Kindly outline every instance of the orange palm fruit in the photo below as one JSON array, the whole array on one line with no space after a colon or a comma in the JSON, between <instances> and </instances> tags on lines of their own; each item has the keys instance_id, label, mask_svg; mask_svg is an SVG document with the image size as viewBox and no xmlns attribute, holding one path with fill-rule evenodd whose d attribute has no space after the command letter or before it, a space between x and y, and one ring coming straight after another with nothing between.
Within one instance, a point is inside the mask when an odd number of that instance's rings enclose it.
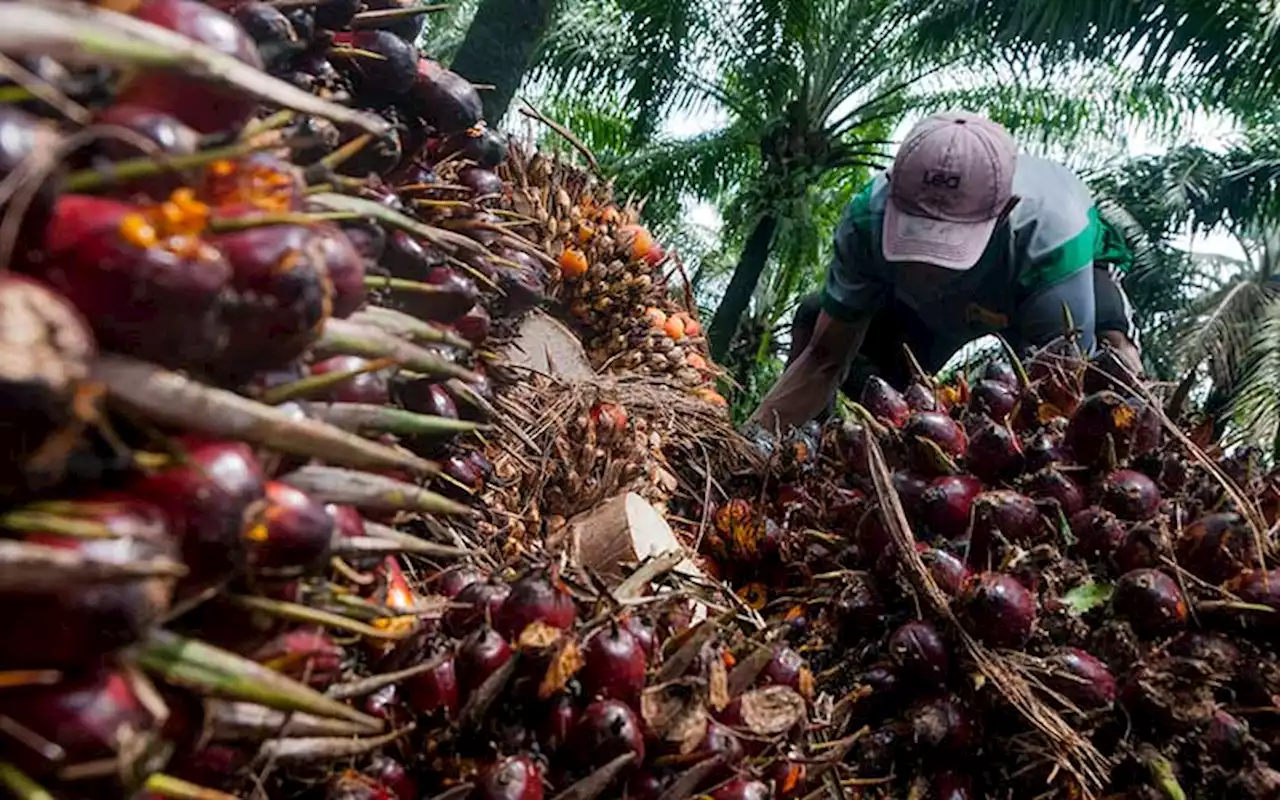
<instances>
[{"instance_id":1,"label":"orange palm fruit","mask_svg":"<svg viewBox=\"0 0 1280 800\"><path fill-rule=\"evenodd\" d=\"M585 254L575 248L566 248L562 253L559 259L559 264L563 276L567 279L576 279L585 275L589 267Z\"/></svg>"}]
</instances>

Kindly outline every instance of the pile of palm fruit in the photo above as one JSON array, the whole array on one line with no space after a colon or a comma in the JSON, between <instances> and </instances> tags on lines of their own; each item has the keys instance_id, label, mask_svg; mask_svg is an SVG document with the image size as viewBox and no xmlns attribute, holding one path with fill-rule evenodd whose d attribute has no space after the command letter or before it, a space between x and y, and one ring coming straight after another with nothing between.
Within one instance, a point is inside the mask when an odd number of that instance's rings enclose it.
<instances>
[{"instance_id":1,"label":"pile of palm fruit","mask_svg":"<svg viewBox=\"0 0 1280 800\"><path fill-rule=\"evenodd\" d=\"M920 375L903 393L873 377L850 417L789 432L754 432L771 465L768 481L745 474L710 503L691 502L681 515L710 522L703 550L769 624L786 629L788 643L808 660L826 698L826 738L852 742L846 760L866 796L941 798L996 797L1280 797L1280 649L1280 575L1276 535L1280 472L1268 472L1256 449L1217 450L1209 426L1176 412L1177 425L1151 392L1115 368L1107 372L1081 356L1070 333L1023 364L1012 353L948 384Z\"/></svg>"},{"instance_id":2,"label":"pile of palm fruit","mask_svg":"<svg viewBox=\"0 0 1280 800\"><path fill-rule=\"evenodd\" d=\"M1251 452L1224 454L1170 422L1145 389L1103 381L1067 340L1021 366L993 364L971 385L920 378L902 394L873 381L854 418L747 441L732 430L691 302L677 292L679 266L598 176L507 138L484 123L477 89L414 47L427 8L404 0L249 2L238 0L3 1L0 167L0 388L3 393L0 558L0 788L17 798L641 798L1277 796L1276 522L1280 485ZM562 545L572 520L632 491L662 510L687 552L633 560L603 575ZM580 338L594 378L531 375L503 357L534 309L557 316Z\"/></svg>"}]
</instances>

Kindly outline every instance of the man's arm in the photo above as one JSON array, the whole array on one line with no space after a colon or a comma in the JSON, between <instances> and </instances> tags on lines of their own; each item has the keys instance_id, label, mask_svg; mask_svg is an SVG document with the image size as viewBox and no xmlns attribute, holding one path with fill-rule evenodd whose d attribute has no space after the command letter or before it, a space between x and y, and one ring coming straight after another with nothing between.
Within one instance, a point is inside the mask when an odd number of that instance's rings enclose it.
<instances>
[{"instance_id":1,"label":"man's arm","mask_svg":"<svg viewBox=\"0 0 1280 800\"><path fill-rule=\"evenodd\" d=\"M764 399L749 421L762 425L769 431L802 425L815 417L823 410L845 376L864 339L870 320L869 316L847 323L831 316L824 310L820 314L810 342Z\"/></svg>"},{"instance_id":2,"label":"man's arm","mask_svg":"<svg viewBox=\"0 0 1280 800\"><path fill-rule=\"evenodd\" d=\"M1017 313L1019 333L1025 343L1039 347L1065 334L1063 306L1070 310L1074 325L1081 331L1079 345L1083 353L1090 356L1094 351L1096 344L1095 328L1096 312L1094 288L1094 271L1090 265L1086 265L1066 278L1033 295L1020 304Z\"/></svg>"}]
</instances>

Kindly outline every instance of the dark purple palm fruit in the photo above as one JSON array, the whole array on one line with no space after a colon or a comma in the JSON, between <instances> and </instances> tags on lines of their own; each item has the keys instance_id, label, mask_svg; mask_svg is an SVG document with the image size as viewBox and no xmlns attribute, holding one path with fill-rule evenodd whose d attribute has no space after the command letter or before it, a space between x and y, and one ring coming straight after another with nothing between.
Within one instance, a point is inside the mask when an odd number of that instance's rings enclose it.
<instances>
[{"instance_id":1,"label":"dark purple palm fruit","mask_svg":"<svg viewBox=\"0 0 1280 800\"><path fill-rule=\"evenodd\" d=\"M519 251L509 250L504 253L505 260L517 265L499 264L494 267L494 274L503 293L500 310L503 315L510 316L517 315L536 307L546 299L547 287L549 277L545 268L537 261L527 254Z\"/></svg>"},{"instance_id":2,"label":"dark purple palm fruit","mask_svg":"<svg viewBox=\"0 0 1280 800\"><path fill-rule=\"evenodd\" d=\"M1079 484L1056 467L1046 467L1036 472L1026 479L1023 485L1024 491L1033 499L1039 501L1052 501L1068 519L1085 507L1085 495Z\"/></svg>"},{"instance_id":3,"label":"dark purple palm fruit","mask_svg":"<svg viewBox=\"0 0 1280 800\"><path fill-rule=\"evenodd\" d=\"M473 566L465 565L459 565L445 570L437 575L430 585L432 593L451 599L458 597L464 589L474 583L484 581L487 576L485 572Z\"/></svg>"},{"instance_id":4,"label":"dark purple palm fruit","mask_svg":"<svg viewBox=\"0 0 1280 800\"><path fill-rule=\"evenodd\" d=\"M973 789L973 782L971 776L964 772L947 771L936 774L932 779L929 798L933 800L972 800L975 796Z\"/></svg>"},{"instance_id":5,"label":"dark purple palm fruit","mask_svg":"<svg viewBox=\"0 0 1280 800\"><path fill-rule=\"evenodd\" d=\"M1112 607L1117 615L1126 618L1141 636L1154 637L1174 632L1186 624L1188 616L1188 605L1181 589L1173 578L1156 569L1139 569L1127 573L1117 582L1112 599Z\"/></svg>"},{"instance_id":6,"label":"dark purple palm fruit","mask_svg":"<svg viewBox=\"0 0 1280 800\"><path fill-rule=\"evenodd\" d=\"M1123 519L1134 521L1143 521L1153 518L1158 511L1161 499L1157 486L1148 476L1133 470L1119 470L1110 474L1103 480L1100 493L1101 505Z\"/></svg>"},{"instance_id":7,"label":"dark purple palm fruit","mask_svg":"<svg viewBox=\"0 0 1280 800\"><path fill-rule=\"evenodd\" d=\"M278 75L285 71L293 57L305 49L307 42L303 41L293 23L284 12L265 2L243 2L232 9L232 15L244 30L254 40L264 64L265 69L269 74Z\"/></svg>"},{"instance_id":8,"label":"dark purple palm fruit","mask_svg":"<svg viewBox=\"0 0 1280 800\"><path fill-rule=\"evenodd\" d=\"M1077 543L1076 547L1081 556L1090 560L1104 560L1121 547L1127 535L1127 529L1113 513L1097 507L1090 507L1078 511L1069 518L1069 525Z\"/></svg>"},{"instance_id":9,"label":"dark purple palm fruit","mask_svg":"<svg viewBox=\"0 0 1280 800\"><path fill-rule=\"evenodd\" d=\"M633 768L644 762L645 750L643 726L637 714L626 704L617 700L598 700L587 706L576 721L570 737L570 744L576 759L585 767L599 767L620 756L628 754L636 754Z\"/></svg>"},{"instance_id":10,"label":"dark purple palm fruit","mask_svg":"<svg viewBox=\"0 0 1280 800\"><path fill-rule=\"evenodd\" d=\"M1034 631L1037 618L1037 604L1035 596L1018 580L1008 574L989 572L977 576L968 584L961 598L961 615L967 630L977 638L992 647L1019 649L1025 646Z\"/></svg>"},{"instance_id":11,"label":"dark purple palm fruit","mask_svg":"<svg viewBox=\"0 0 1280 800\"><path fill-rule=\"evenodd\" d=\"M1109 467L1107 460L1113 456L1118 462L1139 455L1149 434L1137 435L1149 425L1143 418L1142 408L1136 408L1115 392L1104 391L1088 396L1072 416L1065 432L1064 445L1080 464L1091 467Z\"/></svg>"},{"instance_id":12,"label":"dark purple palm fruit","mask_svg":"<svg viewBox=\"0 0 1280 800\"><path fill-rule=\"evenodd\" d=\"M389 381L385 372L376 371L357 374L329 388L323 398L333 402L357 403L377 405L386 405L390 403ZM354 356L334 356L311 365L309 370L311 375L323 375L333 373L345 373L364 368L371 364L370 360Z\"/></svg>"},{"instance_id":13,"label":"dark purple palm fruit","mask_svg":"<svg viewBox=\"0 0 1280 800\"><path fill-rule=\"evenodd\" d=\"M1227 583L1227 589L1240 597L1244 602L1273 609L1271 613L1250 613L1247 618L1257 625L1271 629L1275 628L1280 617L1280 569L1273 569L1266 572L1255 570L1247 571Z\"/></svg>"},{"instance_id":14,"label":"dark purple palm fruit","mask_svg":"<svg viewBox=\"0 0 1280 800\"><path fill-rule=\"evenodd\" d=\"M1238 574L1243 570L1258 565L1257 540L1252 529L1239 514L1231 512L1207 514L1182 530L1177 539L1175 550L1179 564L1198 577L1213 584L1219 584Z\"/></svg>"},{"instance_id":15,"label":"dark purple palm fruit","mask_svg":"<svg viewBox=\"0 0 1280 800\"><path fill-rule=\"evenodd\" d=\"M940 685L945 682L950 666L949 650L934 625L924 621L913 621L904 624L894 631L889 638L887 646L889 654L899 671L903 676L921 684L930 685Z\"/></svg>"},{"instance_id":16,"label":"dark purple palm fruit","mask_svg":"<svg viewBox=\"0 0 1280 800\"><path fill-rule=\"evenodd\" d=\"M381 104L392 102L412 89L417 79L418 51L413 44L385 30L360 30L350 34L340 34L334 41L377 54L382 58L358 58L349 60L350 67L349 73L361 100Z\"/></svg>"},{"instance_id":17,"label":"dark purple palm fruit","mask_svg":"<svg viewBox=\"0 0 1280 800\"><path fill-rule=\"evenodd\" d=\"M966 459L966 463L972 471L982 479L990 481L1008 479L1021 473L1024 466L1024 456L1020 442L1017 436L1009 426L989 420L976 428L970 435Z\"/></svg>"},{"instance_id":18,"label":"dark purple palm fruit","mask_svg":"<svg viewBox=\"0 0 1280 800\"><path fill-rule=\"evenodd\" d=\"M636 707L645 685L646 657L643 649L625 625L613 621L588 637L582 646L583 666L578 676L588 697L619 699Z\"/></svg>"},{"instance_id":19,"label":"dark purple palm fruit","mask_svg":"<svg viewBox=\"0 0 1280 800\"><path fill-rule=\"evenodd\" d=\"M954 475L935 478L920 498L918 516L932 534L949 539L959 539L969 532L973 502L983 491L982 483L975 477L968 475Z\"/></svg>"},{"instance_id":20,"label":"dark purple palm fruit","mask_svg":"<svg viewBox=\"0 0 1280 800\"><path fill-rule=\"evenodd\" d=\"M483 115L483 104L475 87L463 77L443 67L437 62L427 58L420 58L417 65L415 82L409 92L398 100L398 104L407 112L422 119L439 133L447 135L463 131L476 125Z\"/></svg>"},{"instance_id":21,"label":"dark purple palm fruit","mask_svg":"<svg viewBox=\"0 0 1280 800\"><path fill-rule=\"evenodd\" d=\"M544 794L542 770L529 756L518 755L508 757L483 767L476 777L475 786L470 796L474 800L543 800Z\"/></svg>"},{"instance_id":22,"label":"dark purple palm fruit","mask_svg":"<svg viewBox=\"0 0 1280 800\"><path fill-rule=\"evenodd\" d=\"M487 625L482 625L460 643L454 660L454 670L458 686L459 698L464 705L473 693L491 676L504 666L513 657L513 650L504 637Z\"/></svg>"},{"instance_id":23,"label":"dark purple palm fruit","mask_svg":"<svg viewBox=\"0 0 1280 800\"><path fill-rule=\"evenodd\" d=\"M925 698L913 704L908 713L915 743L925 751L954 756L962 756L973 752L979 745L979 732L975 715L959 697L945 691Z\"/></svg>"},{"instance_id":24,"label":"dark purple palm fruit","mask_svg":"<svg viewBox=\"0 0 1280 800\"><path fill-rule=\"evenodd\" d=\"M394 390L396 400L407 410L422 414L450 419L459 419L459 410L453 396L442 384L424 378L396 384Z\"/></svg>"},{"instance_id":25,"label":"dark purple palm fruit","mask_svg":"<svg viewBox=\"0 0 1280 800\"><path fill-rule=\"evenodd\" d=\"M514 640L532 623L541 622L551 627L566 630L572 627L577 618L576 609L572 596L554 570L535 570L524 575L513 583L509 594L494 616L494 626L503 635Z\"/></svg>"},{"instance_id":26,"label":"dark purple palm fruit","mask_svg":"<svg viewBox=\"0 0 1280 800\"><path fill-rule=\"evenodd\" d=\"M1040 542L1050 530L1034 501L1026 496L1013 491L1002 490L983 493L973 501L973 521L969 543L969 563L978 565L985 564L993 546L1002 541L1026 545Z\"/></svg>"},{"instance_id":27,"label":"dark purple palm fruit","mask_svg":"<svg viewBox=\"0 0 1280 800\"><path fill-rule=\"evenodd\" d=\"M347 28L351 23L354 17L362 9L363 0L327 0L327 2L317 4L314 11L314 25L319 28L331 30L341 30Z\"/></svg>"},{"instance_id":28,"label":"dark purple palm fruit","mask_svg":"<svg viewBox=\"0 0 1280 800\"><path fill-rule=\"evenodd\" d=\"M374 756L364 771L365 775L376 780L389 789L392 793L394 800L417 800L421 795L417 781L400 761L387 755L381 754Z\"/></svg>"},{"instance_id":29,"label":"dark purple palm fruit","mask_svg":"<svg viewBox=\"0 0 1280 800\"><path fill-rule=\"evenodd\" d=\"M420 243L418 239L403 231L394 231L387 235L386 249L380 265L385 268L391 276L416 281L422 281L430 269L441 264L443 260L442 256L433 249Z\"/></svg>"},{"instance_id":30,"label":"dark purple palm fruit","mask_svg":"<svg viewBox=\"0 0 1280 800\"><path fill-rule=\"evenodd\" d=\"M452 605L445 613L442 619L444 631L450 636L459 637L469 633L487 619L493 619L511 592L511 586L495 578L488 580L478 580L468 584L454 597Z\"/></svg>"},{"instance_id":31,"label":"dark purple palm fruit","mask_svg":"<svg viewBox=\"0 0 1280 800\"><path fill-rule=\"evenodd\" d=\"M735 778L720 786L708 795L711 800L770 800L774 795L768 786L760 781L746 778Z\"/></svg>"},{"instance_id":32,"label":"dark purple palm fruit","mask_svg":"<svg viewBox=\"0 0 1280 800\"><path fill-rule=\"evenodd\" d=\"M1132 526L1126 533L1120 546L1113 554L1113 559L1121 574L1141 569L1161 567L1164 559L1173 555L1166 535L1156 525L1142 523Z\"/></svg>"},{"instance_id":33,"label":"dark purple palm fruit","mask_svg":"<svg viewBox=\"0 0 1280 800\"><path fill-rule=\"evenodd\" d=\"M1043 660L1045 669L1040 678L1046 687L1060 695L1079 709L1085 711L1110 708L1115 701L1117 692L1116 680L1108 668L1100 659L1085 651L1075 648L1061 648Z\"/></svg>"},{"instance_id":34,"label":"dark purple palm fruit","mask_svg":"<svg viewBox=\"0 0 1280 800\"><path fill-rule=\"evenodd\" d=\"M335 318L342 319L350 316L363 306L367 298L365 282L366 271L364 258L344 229L332 224L321 224L313 226L320 253L332 287L332 304L331 315Z\"/></svg>"},{"instance_id":35,"label":"dark purple palm fruit","mask_svg":"<svg viewBox=\"0 0 1280 800\"><path fill-rule=\"evenodd\" d=\"M423 28L426 15L421 13L407 15L393 20L385 20L380 24L380 28L388 31L409 42L417 41ZM380 10L393 11L410 9L420 5L416 0L365 0L365 10Z\"/></svg>"},{"instance_id":36,"label":"dark purple palm fruit","mask_svg":"<svg viewBox=\"0 0 1280 800\"><path fill-rule=\"evenodd\" d=\"M535 735L542 752L549 756L555 756L570 739L578 713L572 696L567 693L561 692L552 697L547 703L539 706L540 718Z\"/></svg>"},{"instance_id":37,"label":"dark purple palm fruit","mask_svg":"<svg viewBox=\"0 0 1280 800\"><path fill-rule=\"evenodd\" d=\"M494 172L488 169L474 166L467 166L458 171L457 178L458 183L469 188L476 199L487 199L501 196L504 184L500 177Z\"/></svg>"},{"instance_id":38,"label":"dark purple palm fruit","mask_svg":"<svg viewBox=\"0 0 1280 800\"><path fill-rule=\"evenodd\" d=\"M950 467L945 461L964 457L968 448L968 438L963 428L949 415L939 412L919 412L911 415L901 433L916 469L925 474L945 474Z\"/></svg>"},{"instance_id":39,"label":"dark purple palm fruit","mask_svg":"<svg viewBox=\"0 0 1280 800\"><path fill-rule=\"evenodd\" d=\"M211 241L231 265L234 297L224 312L229 324L229 337L217 371L234 379L244 379L262 369L280 365L299 357L314 342L333 309L333 289L318 236L311 227L300 225L274 225L253 227L216 236Z\"/></svg>"},{"instance_id":40,"label":"dark purple palm fruit","mask_svg":"<svg viewBox=\"0 0 1280 800\"><path fill-rule=\"evenodd\" d=\"M828 609L839 638L843 642L859 642L880 625L885 611L885 605L874 578L870 573L856 571L847 574L844 580L844 587Z\"/></svg>"},{"instance_id":41,"label":"dark purple palm fruit","mask_svg":"<svg viewBox=\"0 0 1280 800\"><path fill-rule=\"evenodd\" d=\"M509 144L506 135L487 126L482 126L480 130L472 129L449 137L441 143L439 152L443 157L457 152L463 158L473 162L478 166L485 169L493 169L503 163L507 157Z\"/></svg>"},{"instance_id":42,"label":"dark purple palm fruit","mask_svg":"<svg viewBox=\"0 0 1280 800\"><path fill-rule=\"evenodd\" d=\"M433 288L422 292L409 292L397 294L395 298L396 305L409 313L427 321L449 324L464 316L480 299L480 294L473 280L446 266L435 266L427 269L426 273L416 280Z\"/></svg>"},{"instance_id":43,"label":"dark purple palm fruit","mask_svg":"<svg viewBox=\"0 0 1280 800\"><path fill-rule=\"evenodd\" d=\"M1018 396L1015 388L1003 383L987 380L982 380L971 391L971 397L969 407L970 411L981 413L997 422L1007 422L1018 402Z\"/></svg>"},{"instance_id":44,"label":"dark purple palm fruit","mask_svg":"<svg viewBox=\"0 0 1280 800\"><path fill-rule=\"evenodd\" d=\"M922 501L924 493L929 489L930 479L904 470L897 470L893 475L893 485L899 495L901 503L909 519L914 518L914 512Z\"/></svg>"},{"instance_id":45,"label":"dark purple palm fruit","mask_svg":"<svg viewBox=\"0 0 1280 800\"><path fill-rule=\"evenodd\" d=\"M250 569L259 577L280 578L294 578L326 565L336 530L336 523L324 506L303 492L285 484L272 481L266 484L264 497L245 510L243 534Z\"/></svg>"},{"instance_id":46,"label":"dark purple palm fruit","mask_svg":"<svg viewBox=\"0 0 1280 800\"><path fill-rule=\"evenodd\" d=\"M481 345L489 336L492 322L488 311L481 305L477 304L472 309L452 323L453 329L463 338L475 345Z\"/></svg>"},{"instance_id":47,"label":"dark purple palm fruit","mask_svg":"<svg viewBox=\"0 0 1280 800\"><path fill-rule=\"evenodd\" d=\"M387 231L378 224L362 220L344 220L338 224L364 263L367 272L381 262L387 250L388 238Z\"/></svg>"},{"instance_id":48,"label":"dark purple palm fruit","mask_svg":"<svg viewBox=\"0 0 1280 800\"><path fill-rule=\"evenodd\" d=\"M1028 471L1038 471L1062 463L1066 460L1061 447L1062 433L1049 429L1042 429L1034 434L1024 444L1024 452L1025 466Z\"/></svg>"},{"instance_id":49,"label":"dark purple palm fruit","mask_svg":"<svg viewBox=\"0 0 1280 800\"><path fill-rule=\"evenodd\" d=\"M184 561L190 571L180 584L187 589L199 589L221 580L244 566L247 553L241 531L245 513L252 504L265 496L266 479L251 447L243 443L212 440L189 436L179 440L185 461L142 478L131 486L129 494L158 506L167 516L180 541Z\"/></svg>"},{"instance_id":50,"label":"dark purple palm fruit","mask_svg":"<svg viewBox=\"0 0 1280 800\"><path fill-rule=\"evenodd\" d=\"M892 428L902 428L913 414L903 395L881 378L873 375L865 384L861 396L861 404L880 422Z\"/></svg>"},{"instance_id":51,"label":"dark purple palm fruit","mask_svg":"<svg viewBox=\"0 0 1280 800\"><path fill-rule=\"evenodd\" d=\"M56 152L63 138L55 126L45 120L7 105L0 107L0 180L5 180L24 164L30 164L32 155ZM19 226L17 242L22 250L39 243L44 230L52 216L57 197L57 172L43 180Z\"/></svg>"},{"instance_id":52,"label":"dark purple palm fruit","mask_svg":"<svg viewBox=\"0 0 1280 800\"><path fill-rule=\"evenodd\" d=\"M108 137L97 145L97 151L112 162L148 155L181 156L194 154L200 148L200 135L171 115L147 108L125 104L112 104L96 113L95 124L108 125L130 131L135 137ZM137 181L130 181L126 185L157 199L163 199L183 184L177 171ZM140 137L152 146L145 149L138 146L135 136Z\"/></svg>"},{"instance_id":53,"label":"dark purple palm fruit","mask_svg":"<svg viewBox=\"0 0 1280 800\"><path fill-rule=\"evenodd\" d=\"M946 550L917 543L920 556L940 590L953 599L959 596L972 575L971 569L959 558Z\"/></svg>"},{"instance_id":54,"label":"dark purple palm fruit","mask_svg":"<svg viewBox=\"0 0 1280 800\"><path fill-rule=\"evenodd\" d=\"M460 699L458 678L454 658L446 655L437 665L428 671L419 673L407 679L403 684L406 694L407 703L415 713L423 715L441 714L450 719L458 712Z\"/></svg>"},{"instance_id":55,"label":"dark purple palm fruit","mask_svg":"<svg viewBox=\"0 0 1280 800\"><path fill-rule=\"evenodd\" d=\"M1010 364L1002 360L992 360L986 364L980 376L980 381L987 381L999 384L1016 391L1019 387L1019 379L1017 373Z\"/></svg>"},{"instance_id":56,"label":"dark purple palm fruit","mask_svg":"<svg viewBox=\"0 0 1280 800\"><path fill-rule=\"evenodd\" d=\"M892 540L884 523L879 507L873 507L863 517L855 531L854 535L859 563L869 568L878 567L882 561L891 554L893 545Z\"/></svg>"},{"instance_id":57,"label":"dark purple palm fruit","mask_svg":"<svg viewBox=\"0 0 1280 800\"><path fill-rule=\"evenodd\" d=\"M903 394L903 398L913 412L934 411L941 411L940 405L934 392L929 386L919 382L912 382Z\"/></svg>"},{"instance_id":58,"label":"dark purple palm fruit","mask_svg":"<svg viewBox=\"0 0 1280 800\"><path fill-rule=\"evenodd\" d=\"M1251 738L1248 725L1241 719L1221 709L1214 712L1205 735L1205 742L1209 752L1215 759L1225 762L1226 766L1237 768L1241 762L1241 757L1249 748Z\"/></svg>"},{"instance_id":59,"label":"dark purple palm fruit","mask_svg":"<svg viewBox=\"0 0 1280 800\"><path fill-rule=\"evenodd\" d=\"M830 426L829 439L834 456L843 469L856 475L869 476L869 454L867 437L870 435L865 425L846 420ZM828 436L824 435L824 446L828 441Z\"/></svg>"}]
</instances>

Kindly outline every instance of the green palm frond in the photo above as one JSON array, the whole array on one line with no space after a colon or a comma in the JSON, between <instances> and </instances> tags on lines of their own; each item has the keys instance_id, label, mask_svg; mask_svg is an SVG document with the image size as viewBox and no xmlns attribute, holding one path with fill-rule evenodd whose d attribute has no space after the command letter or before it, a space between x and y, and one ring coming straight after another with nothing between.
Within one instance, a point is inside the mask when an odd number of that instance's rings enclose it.
<instances>
[{"instance_id":1,"label":"green palm frond","mask_svg":"<svg viewBox=\"0 0 1280 800\"><path fill-rule=\"evenodd\" d=\"M1272 296L1259 309L1248 348L1249 358L1241 367L1234 383L1228 414L1232 422L1232 443L1265 443L1273 447L1280 427L1280 301Z\"/></svg>"}]
</instances>

